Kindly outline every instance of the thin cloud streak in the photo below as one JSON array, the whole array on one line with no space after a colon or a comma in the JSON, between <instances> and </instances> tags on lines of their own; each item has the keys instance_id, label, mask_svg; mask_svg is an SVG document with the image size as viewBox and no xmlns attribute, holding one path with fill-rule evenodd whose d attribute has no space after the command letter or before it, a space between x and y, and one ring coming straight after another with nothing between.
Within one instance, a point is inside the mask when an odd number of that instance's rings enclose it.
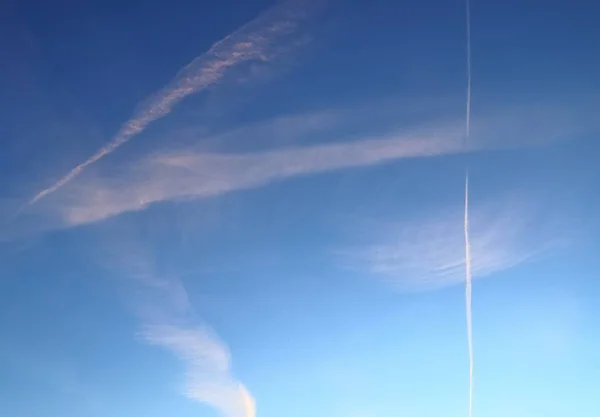
<instances>
[{"instance_id":1,"label":"thin cloud streak","mask_svg":"<svg viewBox=\"0 0 600 417\"><path fill-rule=\"evenodd\" d=\"M275 43L297 31L302 21L308 17L310 7L303 7L303 2L289 1L273 7L239 29L213 45L209 50L182 69L168 85L141 104L133 116L124 124L111 141L82 163L78 165L52 185L38 192L27 204L32 205L72 181L88 167L108 155L127 142L144 131L149 124L171 112L172 108L189 95L205 90L222 80L228 71L250 61L268 62L276 55L281 54L281 46L276 47Z\"/></svg>"}]
</instances>

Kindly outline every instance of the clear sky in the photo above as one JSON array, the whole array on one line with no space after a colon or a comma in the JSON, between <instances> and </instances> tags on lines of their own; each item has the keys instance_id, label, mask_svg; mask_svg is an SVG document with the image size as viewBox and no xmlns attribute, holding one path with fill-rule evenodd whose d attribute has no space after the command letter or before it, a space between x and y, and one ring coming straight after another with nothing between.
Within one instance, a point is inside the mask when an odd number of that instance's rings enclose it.
<instances>
[{"instance_id":1,"label":"clear sky","mask_svg":"<svg viewBox=\"0 0 600 417\"><path fill-rule=\"evenodd\" d=\"M591 417L600 415L598 392L600 384L600 192L600 53L599 6L593 2L543 1L471 1L472 91L471 136L465 141L466 26L464 1L318 0L266 1L6 1L0 7L0 416L39 417L258 417L467 417L469 386L466 321L463 216L465 170L469 170L473 285L474 417Z\"/></svg>"}]
</instances>

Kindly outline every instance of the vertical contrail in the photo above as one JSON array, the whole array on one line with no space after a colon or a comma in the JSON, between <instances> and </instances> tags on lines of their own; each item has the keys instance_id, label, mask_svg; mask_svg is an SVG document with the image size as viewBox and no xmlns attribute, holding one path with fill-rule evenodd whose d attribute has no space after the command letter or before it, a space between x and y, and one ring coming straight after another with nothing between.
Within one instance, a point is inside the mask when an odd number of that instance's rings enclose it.
<instances>
[{"instance_id":1,"label":"vertical contrail","mask_svg":"<svg viewBox=\"0 0 600 417\"><path fill-rule=\"evenodd\" d=\"M469 362L469 417L472 417L473 401L473 352L472 329L472 287L471 264L471 251L469 235L469 180L468 173L467 171L465 182L465 199L464 222L465 252L466 278L466 309L467 331L468 342Z\"/></svg>"},{"instance_id":2,"label":"vertical contrail","mask_svg":"<svg viewBox=\"0 0 600 417\"><path fill-rule=\"evenodd\" d=\"M467 170L465 176L465 192L464 215L465 260L465 267L466 283L465 288L466 313L469 363L469 409L468 416L472 417L473 409L473 351L472 328L472 286L471 263L471 251L469 231L469 175ZM470 0L466 0L466 54L467 76L466 107L466 132L465 141L469 142L470 132L471 100L471 38L470 15Z\"/></svg>"},{"instance_id":3,"label":"vertical contrail","mask_svg":"<svg viewBox=\"0 0 600 417\"><path fill-rule=\"evenodd\" d=\"M470 0L466 0L466 55L467 77L466 105L466 140L468 141L470 134L470 127L471 105L471 61L471 35L470 12Z\"/></svg>"}]
</instances>

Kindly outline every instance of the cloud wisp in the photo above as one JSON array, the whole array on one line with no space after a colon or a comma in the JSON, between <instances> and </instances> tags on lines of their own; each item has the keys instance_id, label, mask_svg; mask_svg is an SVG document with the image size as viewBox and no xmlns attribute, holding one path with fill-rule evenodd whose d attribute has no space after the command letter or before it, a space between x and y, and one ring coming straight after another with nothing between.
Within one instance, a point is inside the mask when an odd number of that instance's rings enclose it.
<instances>
[{"instance_id":1,"label":"cloud wisp","mask_svg":"<svg viewBox=\"0 0 600 417\"><path fill-rule=\"evenodd\" d=\"M172 353L183 362L186 369L182 392L187 398L213 407L226 417L255 417L255 401L246 387L232 373L230 351L211 328L200 322L196 318L186 290L181 280L174 274L157 273L157 264L143 249L149 244L146 238L144 242L123 238L110 246L109 264L113 264L121 275L125 275L128 284L132 284L134 291L133 305L141 322L140 338L150 345L160 347Z\"/></svg>"},{"instance_id":2,"label":"cloud wisp","mask_svg":"<svg viewBox=\"0 0 600 417\"><path fill-rule=\"evenodd\" d=\"M184 67L169 84L142 103L131 118L125 122L110 142L53 184L35 194L28 203L30 205L53 193L77 177L88 167L108 155L127 142L144 131L150 123L165 116L181 101L189 95L200 92L220 82L228 72L245 63L254 61L267 62L281 53L285 46L280 43L297 31L310 14L311 6L300 1L288 1L277 5L264 12L258 17L216 43L206 52Z\"/></svg>"},{"instance_id":3,"label":"cloud wisp","mask_svg":"<svg viewBox=\"0 0 600 417\"><path fill-rule=\"evenodd\" d=\"M342 261L347 267L379 277L401 292L411 292L430 291L464 283L465 262L463 221L464 209L457 206L445 211L437 211L400 222L376 222L372 227L374 235L371 242L359 247L341 251ZM513 195L494 199L481 204L470 205L469 212L471 259L470 272L475 279L493 275L533 259L564 244L566 237L552 229L558 222L541 215L542 211L528 199Z\"/></svg>"}]
</instances>

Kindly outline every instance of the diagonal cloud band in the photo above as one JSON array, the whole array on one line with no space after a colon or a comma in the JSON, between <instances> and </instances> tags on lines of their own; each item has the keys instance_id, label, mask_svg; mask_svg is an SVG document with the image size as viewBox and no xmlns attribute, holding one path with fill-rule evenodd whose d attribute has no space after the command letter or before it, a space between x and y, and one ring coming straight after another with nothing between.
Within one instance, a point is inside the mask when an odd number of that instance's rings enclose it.
<instances>
[{"instance_id":1,"label":"diagonal cloud band","mask_svg":"<svg viewBox=\"0 0 600 417\"><path fill-rule=\"evenodd\" d=\"M347 168L372 165L404 158L443 155L464 151L461 142L462 132L424 133L412 135L390 135L390 137L341 143L244 154L214 154L189 151L150 156L112 178L99 181L92 180L82 181L70 190L68 200L59 203L58 210L67 224L71 226L98 221L126 212L138 211L156 202L188 198L197 198L214 196L237 190L252 188L281 179Z\"/></svg>"}]
</instances>

